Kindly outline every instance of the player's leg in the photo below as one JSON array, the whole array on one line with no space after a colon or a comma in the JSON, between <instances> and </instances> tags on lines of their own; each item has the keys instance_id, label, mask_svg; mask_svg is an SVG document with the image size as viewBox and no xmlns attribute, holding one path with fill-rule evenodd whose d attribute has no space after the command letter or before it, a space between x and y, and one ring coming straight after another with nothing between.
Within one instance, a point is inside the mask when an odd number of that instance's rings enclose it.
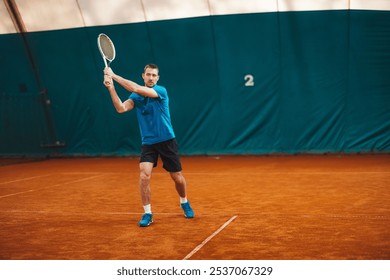
<instances>
[{"instance_id":1,"label":"player's leg","mask_svg":"<svg viewBox=\"0 0 390 280\"><path fill-rule=\"evenodd\" d=\"M187 196L186 189L186 181L183 175L182 176L182 172L170 172L170 175L175 184L176 190L180 197L184 197L183 198Z\"/></svg>"},{"instance_id":2,"label":"player's leg","mask_svg":"<svg viewBox=\"0 0 390 280\"><path fill-rule=\"evenodd\" d=\"M152 172L153 167L153 163L147 162L141 162L140 165L139 190L140 189L141 198L144 210L144 213L139 223L139 226L144 227L146 227L150 225L153 221L153 215L151 209L151 190L150 183Z\"/></svg>"},{"instance_id":3,"label":"player's leg","mask_svg":"<svg viewBox=\"0 0 390 280\"><path fill-rule=\"evenodd\" d=\"M140 165L140 170L139 185L142 203L144 206L152 204L151 203L151 189L150 184L152 173L153 167L153 163L149 162L141 162Z\"/></svg>"},{"instance_id":4,"label":"player's leg","mask_svg":"<svg viewBox=\"0 0 390 280\"><path fill-rule=\"evenodd\" d=\"M153 167L157 165L158 155L157 151L155 151L153 147L148 145L143 145L142 149L139 167L140 167L139 188L142 202L144 210L144 214L139 222L139 226L144 227L149 226L153 221L153 216L151 208L151 180Z\"/></svg>"},{"instance_id":5,"label":"player's leg","mask_svg":"<svg viewBox=\"0 0 390 280\"><path fill-rule=\"evenodd\" d=\"M185 217L190 218L194 218L194 213L187 199L187 188L186 181L182 173L182 168L180 158L178 152L178 146L176 141L177 140L173 139L159 144L157 148L163 162L163 168L169 172L172 179L174 181L176 190L180 197L180 205L184 212Z\"/></svg>"},{"instance_id":6,"label":"player's leg","mask_svg":"<svg viewBox=\"0 0 390 280\"><path fill-rule=\"evenodd\" d=\"M171 177L175 183L176 190L180 197L180 204L186 218L193 218L194 214L193 210L190 205L189 201L187 200L186 181L184 177L181 172L170 172Z\"/></svg>"}]
</instances>

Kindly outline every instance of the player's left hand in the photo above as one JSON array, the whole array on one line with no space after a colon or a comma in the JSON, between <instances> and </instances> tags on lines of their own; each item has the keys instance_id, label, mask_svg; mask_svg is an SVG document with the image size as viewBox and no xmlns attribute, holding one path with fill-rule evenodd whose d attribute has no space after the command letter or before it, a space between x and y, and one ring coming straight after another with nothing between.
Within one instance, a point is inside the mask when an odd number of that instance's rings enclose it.
<instances>
[{"instance_id":1,"label":"player's left hand","mask_svg":"<svg viewBox=\"0 0 390 280\"><path fill-rule=\"evenodd\" d=\"M106 74L105 73L104 78L103 84L108 88L109 88L113 86L113 82L112 77Z\"/></svg>"}]
</instances>

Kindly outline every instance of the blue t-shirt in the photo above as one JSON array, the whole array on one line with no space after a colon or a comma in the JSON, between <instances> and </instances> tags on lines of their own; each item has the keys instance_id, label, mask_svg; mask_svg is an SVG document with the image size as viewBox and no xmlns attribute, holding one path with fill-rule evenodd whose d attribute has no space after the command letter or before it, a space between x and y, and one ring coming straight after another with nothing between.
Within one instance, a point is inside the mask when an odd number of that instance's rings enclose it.
<instances>
[{"instance_id":1,"label":"blue t-shirt","mask_svg":"<svg viewBox=\"0 0 390 280\"><path fill-rule=\"evenodd\" d=\"M143 145L150 145L166 141L175 138L175 136L171 122L169 107L169 100L166 88L162 86L156 85L152 88L157 92L159 98L152 98L143 96L136 93L131 93L129 97L134 103L138 120L142 142Z\"/></svg>"}]
</instances>

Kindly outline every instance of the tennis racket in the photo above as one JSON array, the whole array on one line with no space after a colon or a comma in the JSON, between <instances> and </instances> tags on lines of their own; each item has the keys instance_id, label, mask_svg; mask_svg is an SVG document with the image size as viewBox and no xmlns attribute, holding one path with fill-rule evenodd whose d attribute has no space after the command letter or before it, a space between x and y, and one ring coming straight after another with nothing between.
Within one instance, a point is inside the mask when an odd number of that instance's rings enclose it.
<instances>
[{"instance_id":1,"label":"tennis racket","mask_svg":"<svg viewBox=\"0 0 390 280\"><path fill-rule=\"evenodd\" d=\"M115 59L116 51L115 52L115 47L111 39L105 34L102 33L98 35L97 41L98 47L102 56L103 59L106 67L109 67L111 62Z\"/></svg>"}]
</instances>

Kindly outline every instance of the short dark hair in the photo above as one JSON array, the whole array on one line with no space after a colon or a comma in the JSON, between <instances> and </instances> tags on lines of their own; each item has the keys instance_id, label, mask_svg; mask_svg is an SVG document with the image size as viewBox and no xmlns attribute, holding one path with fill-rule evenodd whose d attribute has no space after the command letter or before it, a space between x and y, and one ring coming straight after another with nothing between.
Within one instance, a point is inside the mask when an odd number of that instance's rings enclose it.
<instances>
[{"instance_id":1,"label":"short dark hair","mask_svg":"<svg viewBox=\"0 0 390 280\"><path fill-rule=\"evenodd\" d=\"M144 68L144 72L145 72L147 68L156 69L157 69L157 70L159 73L159 69L157 65L155 64L149 63L151 64L147 64Z\"/></svg>"}]
</instances>

